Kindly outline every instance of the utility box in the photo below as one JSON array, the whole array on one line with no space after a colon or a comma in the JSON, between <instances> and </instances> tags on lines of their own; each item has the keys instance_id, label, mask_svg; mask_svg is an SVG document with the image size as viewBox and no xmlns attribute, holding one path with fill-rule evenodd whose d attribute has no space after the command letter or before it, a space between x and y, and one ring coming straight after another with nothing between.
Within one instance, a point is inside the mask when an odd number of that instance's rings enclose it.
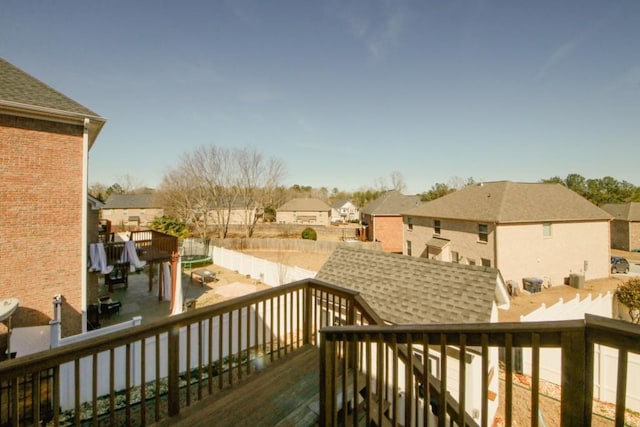
<instances>
[{"instance_id":1,"label":"utility box","mask_svg":"<svg viewBox=\"0 0 640 427\"><path fill-rule=\"evenodd\" d=\"M584 283L585 279L584 275L576 274L570 274L569 279L569 285L577 289L581 289L584 287Z\"/></svg>"},{"instance_id":2,"label":"utility box","mask_svg":"<svg viewBox=\"0 0 640 427\"><path fill-rule=\"evenodd\" d=\"M541 291L542 284L544 279L533 277L522 278L523 286L523 288L527 291L531 293L536 293Z\"/></svg>"}]
</instances>

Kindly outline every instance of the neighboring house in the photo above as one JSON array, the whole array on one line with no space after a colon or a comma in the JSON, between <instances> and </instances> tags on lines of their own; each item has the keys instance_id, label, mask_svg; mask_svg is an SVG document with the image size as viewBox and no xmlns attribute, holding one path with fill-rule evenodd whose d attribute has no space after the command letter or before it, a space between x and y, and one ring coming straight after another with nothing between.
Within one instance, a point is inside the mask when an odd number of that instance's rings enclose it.
<instances>
[{"instance_id":1,"label":"neighboring house","mask_svg":"<svg viewBox=\"0 0 640 427\"><path fill-rule=\"evenodd\" d=\"M348 222L359 219L360 214L358 209L350 200L346 199L340 199L331 204L331 222L335 223L338 222Z\"/></svg>"},{"instance_id":2,"label":"neighboring house","mask_svg":"<svg viewBox=\"0 0 640 427\"><path fill-rule=\"evenodd\" d=\"M248 207L241 204L236 204L230 208L212 209L209 213L208 223L213 224L221 224L226 223L229 225L248 225L261 220L263 216L263 210L256 204L251 205Z\"/></svg>"},{"instance_id":3,"label":"neighboring house","mask_svg":"<svg viewBox=\"0 0 640 427\"><path fill-rule=\"evenodd\" d=\"M605 204L601 208L612 215L613 219L611 223L611 248L629 251L640 251L640 203L636 202L621 204Z\"/></svg>"},{"instance_id":4,"label":"neighboring house","mask_svg":"<svg viewBox=\"0 0 640 427\"><path fill-rule=\"evenodd\" d=\"M297 198L289 201L276 210L276 222L280 224L296 224L325 225L330 225L330 219L331 207L321 200L312 198Z\"/></svg>"},{"instance_id":5,"label":"neighboring house","mask_svg":"<svg viewBox=\"0 0 640 427\"><path fill-rule=\"evenodd\" d=\"M449 263L433 260L341 246L335 250L317 274L315 279L357 291L371 307L388 324L433 324L498 322L498 309L509 309L509 298L501 273L497 269ZM482 400L480 391L482 382L481 357L478 349L468 349L466 375L467 380L466 395L466 409L469 414L479 414ZM491 350L489 354L490 398L489 403L489 421L493 419L498 403L498 352ZM449 353L447 358L448 374L448 389L452 396L458 396L458 354ZM431 372L439 379L440 353L432 348L428 355ZM416 348L416 356L423 359L422 348ZM332 323L341 323L337 312Z\"/></svg>"},{"instance_id":6,"label":"neighboring house","mask_svg":"<svg viewBox=\"0 0 640 427\"><path fill-rule=\"evenodd\" d=\"M87 243L97 240L97 222L90 226L87 177L88 153L106 120L87 108L74 101L4 60L0 58L0 169L2 173L0 183L0 299L19 298L19 307L13 317L13 327L48 325L53 313L52 298L59 293L62 297L62 327L64 336L82 332L87 301Z\"/></svg>"},{"instance_id":7,"label":"neighboring house","mask_svg":"<svg viewBox=\"0 0 640 427\"><path fill-rule=\"evenodd\" d=\"M518 183L503 181L469 186L405 212L404 219L404 253L416 257L433 258L456 263L477 264L498 268L505 279L519 282L525 277L535 277L548 280L552 285L561 285L572 273L590 279L608 277L610 265L609 230L610 215L574 192L559 184L535 183Z\"/></svg>"},{"instance_id":8,"label":"neighboring house","mask_svg":"<svg viewBox=\"0 0 640 427\"><path fill-rule=\"evenodd\" d=\"M361 210L361 219L362 231L368 241L378 241L382 243L384 251L391 252L402 253L403 249L403 224L402 213L420 204L420 196L406 196L397 191L389 191L384 193L378 198L365 205Z\"/></svg>"},{"instance_id":9,"label":"neighboring house","mask_svg":"<svg viewBox=\"0 0 640 427\"><path fill-rule=\"evenodd\" d=\"M146 193L142 194L112 194L107 200L104 207L101 210L101 219L110 221L113 227L119 230L138 230L142 228L148 228L151 222L157 217L163 216L164 210L160 205L154 193Z\"/></svg>"}]
</instances>

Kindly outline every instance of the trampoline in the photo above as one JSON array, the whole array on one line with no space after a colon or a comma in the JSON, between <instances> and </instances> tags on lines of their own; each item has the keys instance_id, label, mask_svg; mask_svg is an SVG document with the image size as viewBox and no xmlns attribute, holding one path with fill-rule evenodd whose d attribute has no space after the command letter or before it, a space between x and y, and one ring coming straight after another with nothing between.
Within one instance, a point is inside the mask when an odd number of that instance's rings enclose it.
<instances>
[{"instance_id":1,"label":"trampoline","mask_svg":"<svg viewBox=\"0 0 640 427\"><path fill-rule=\"evenodd\" d=\"M211 264L212 262L212 258L209 251L210 245L210 239L190 238L183 240L180 250L181 256L181 264L183 268L192 269L195 267L199 267Z\"/></svg>"}]
</instances>

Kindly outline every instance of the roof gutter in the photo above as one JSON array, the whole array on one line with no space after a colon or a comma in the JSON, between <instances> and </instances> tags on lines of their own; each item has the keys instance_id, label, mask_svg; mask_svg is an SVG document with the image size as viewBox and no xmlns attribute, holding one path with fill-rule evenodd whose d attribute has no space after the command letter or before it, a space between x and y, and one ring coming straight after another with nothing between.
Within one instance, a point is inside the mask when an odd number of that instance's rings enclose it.
<instances>
[{"instance_id":1,"label":"roof gutter","mask_svg":"<svg viewBox=\"0 0 640 427\"><path fill-rule=\"evenodd\" d=\"M62 123L86 126L85 119L89 119L88 130L89 130L88 139L88 148L90 149L107 120L95 114L86 114L55 109L46 107L36 106L10 101L0 100L0 113L4 112L16 116L28 118L52 121Z\"/></svg>"}]
</instances>

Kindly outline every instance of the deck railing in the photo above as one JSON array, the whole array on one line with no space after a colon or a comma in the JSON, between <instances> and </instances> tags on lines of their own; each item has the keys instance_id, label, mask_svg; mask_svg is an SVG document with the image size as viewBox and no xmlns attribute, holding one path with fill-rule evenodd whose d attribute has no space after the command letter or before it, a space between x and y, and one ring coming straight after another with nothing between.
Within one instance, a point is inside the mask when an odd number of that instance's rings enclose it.
<instances>
[{"instance_id":1,"label":"deck railing","mask_svg":"<svg viewBox=\"0 0 640 427\"><path fill-rule=\"evenodd\" d=\"M350 326L334 326L321 330L321 406L327 409L321 413L320 425L356 425L359 419L366 419L366 425L437 425L491 425L489 406L493 399L502 399L504 406L504 426L514 423L514 410L528 405L514 398L514 365L512 357L504 357L504 396L493 395L492 384L498 381L494 356L499 348L507 355L513 355L516 348L530 349L532 355L529 421L533 426L544 425L540 402L540 368L546 362L539 357L541 348L557 348L561 350L562 375L559 407L561 426L590 426L594 417L593 408L595 345L604 345L618 350L615 426L625 424L628 353L640 353L640 327L629 323L588 315L585 320L554 322L411 326L370 326L365 328ZM349 383L342 386L347 393L335 394L336 385L347 371L361 372ZM468 385L474 357L479 367L479 383ZM480 390L478 413L469 410L471 397L468 393ZM352 396L358 395L363 403L353 405ZM430 386L424 387L427 372ZM414 356L417 350L422 357Z\"/></svg>"},{"instance_id":2,"label":"deck railing","mask_svg":"<svg viewBox=\"0 0 640 427\"><path fill-rule=\"evenodd\" d=\"M132 327L127 330L63 346L47 351L0 363L0 425L26 425L66 421L73 423L144 425L178 414L182 408L220 389L232 387L243 377L306 344L319 344L319 329L340 322L346 307L352 322L369 323L375 315L359 306L357 293L313 280L306 280L262 291L211 306L204 307L149 324Z\"/></svg>"},{"instance_id":3,"label":"deck railing","mask_svg":"<svg viewBox=\"0 0 640 427\"><path fill-rule=\"evenodd\" d=\"M169 261L173 252L178 252L178 241L177 237L169 235L153 230L143 230L141 231L134 231L130 232L130 240L135 242L136 249L141 259L148 261ZM108 264L117 263L120 259L124 248L125 242L106 242L104 246Z\"/></svg>"},{"instance_id":4,"label":"deck railing","mask_svg":"<svg viewBox=\"0 0 640 427\"><path fill-rule=\"evenodd\" d=\"M122 331L0 363L0 425L31 425L69 423L145 425L179 414L181 409L222 389L236 386L239 380L306 344L320 345L320 425L354 424L363 417L377 425L395 422L409 426L437 420L439 426L447 420L458 425L488 425L491 398L504 400L506 426L513 422L514 392L512 357L504 359L505 392L496 398L492 395L499 373L492 365L498 347L510 354L518 347L532 350L531 424L537 426L541 392L539 388L540 348L556 347L562 350L562 390L560 400L562 425L590 425L592 416L594 344L600 344L619 349L616 424L624 421L628 352L640 353L640 335L636 325L594 317L581 321L542 323L406 326L386 326L356 292L310 279L262 291ZM472 400L467 381L479 369L480 383L470 385L480 394L478 415L468 409ZM432 354L447 354L435 363Z\"/></svg>"}]
</instances>

